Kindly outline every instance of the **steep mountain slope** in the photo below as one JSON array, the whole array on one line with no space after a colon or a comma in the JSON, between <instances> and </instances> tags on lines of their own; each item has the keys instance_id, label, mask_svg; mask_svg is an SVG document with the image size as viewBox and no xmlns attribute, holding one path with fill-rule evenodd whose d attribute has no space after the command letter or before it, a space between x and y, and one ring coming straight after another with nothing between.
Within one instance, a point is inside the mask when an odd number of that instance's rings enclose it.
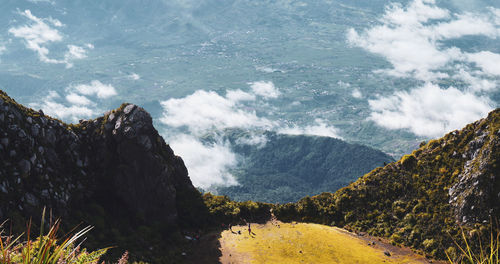
<instances>
[{"instance_id":1,"label":"steep mountain slope","mask_svg":"<svg viewBox=\"0 0 500 264\"><path fill-rule=\"evenodd\" d=\"M242 131L234 130L230 132L226 132L227 138L232 144L234 151L243 157L241 164L233 173L237 178L239 185L230 187L218 188L218 193L226 195L236 200L250 200L275 203L294 202L307 195L314 195L324 192L333 192L347 185L372 169L393 161L391 157L380 151L366 146L348 143L339 139L325 137L298 135L286 135L268 131L263 134L267 141L264 145L246 145L237 143L250 135Z\"/></svg>"},{"instance_id":2,"label":"steep mountain slope","mask_svg":"<svg viewBox=\"0 0 500 264\"><path fill-rule=\"evenodd\" d=\"M131 104L125 104L97 119L84 121L76 125L68 125L18 104L0 90L0 202L0 219L11 219L15 229L23 229L26 219L30 217L38 218L43 207L47 207L55 217L61 216L69 228L81 222L92 225L96 228L87 244L91 246L119 245L136 253L145 250L150 255L165 249L161 247L172 242L180 228L198 227L207 221L208 211L199 192L192 185L182 159L176 156L154 128L149 114L141 108Z\"/></svg>"},{"instance_id":3,"label":"steep mountain slope","mask_svg":"<svg viewBox=\"0 0 500 264\"><path fill-rule=\"evenodd\" d=\"M313 197L307 197L296 203L275 207L275 213L280 219L289 220L308 221L348 227L360 231L365 231L372 235L390 237L395 242L421 249L434 256L443 257L446 252L452 255L456 252L452 239L459 241L461 232L459 226L464 226L467 235L480 234L482 238L489 238L489 220L500 218L500 138L500 108L493 111L485 118L468 125L460 131L454 131L439 139L429 141L411 154L404 156L401 160L376 169L362 177L354 183L332 194L326 193Z\"/></svg>"}]
</instances>

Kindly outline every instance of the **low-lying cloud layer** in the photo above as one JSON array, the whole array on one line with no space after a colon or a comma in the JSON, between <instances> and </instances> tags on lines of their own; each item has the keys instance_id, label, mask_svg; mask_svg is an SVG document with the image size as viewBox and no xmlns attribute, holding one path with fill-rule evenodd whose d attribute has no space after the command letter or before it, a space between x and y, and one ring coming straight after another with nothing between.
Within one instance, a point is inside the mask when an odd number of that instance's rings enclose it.
<instances>
[{"instance_id":1,"label":"low-lying cloud layer","mask_svg":"<svg viewBox=\"0 0 500 264\"><path fill-rule=\"evenodd\" d=\"M239 128L250 131L248 137L237 140L236 144L254 145L259 147L265 145L267 140L261 133L252 134L251 130L271 130L287 134L304 134L334 137L338 137L338 131L324 120L316 119L313 124L303 127L295 125L285 125L282 120L271 120L258 115L257 110L272 100L277 98L282 94L272 82L260 81L249 83L249 90L227 90L225 96L212 91L199 90L192 94L178 99L170 99L161 103L164 110L164 114L160 121L169 127L169 133L178 129L178 133L170 134L167 138L175 152L183 158L189 170L190 176L195 186L208 189L213 186L229 186L238 184L235 178L228 171L238 165L238 156L232 152L230 143L223 140L219 132L229 128ZM213 135L216 139L208 143L200 139L209 134Z\"/></svg>"},{"instance_id":2,"label":"low-lying cloud layer","mask_svg":"<svg viewBox=\"0 0 500 264\"><path fill-rule=\"evenodd\" d=\"M229 143L220 141L213 143L203 143L195 136L184 134L180 134L169 138L170 145L177 155L181 155L189 170L189 175L194 185L204 189L208 189L212 186L232 186L238 184L234 176L229 173L228 169L235 167L237 164L237 158L236 154L232 152Z\"/></svg>"},{"instance_id":3,"label":"low-lying cloud layer","mask_svg":"<svg viewBox=\"0 0 500 264\"><path fill-rule=\"evenodd\" d=\"M250 83L252 91L257 95L262 96L266 98L277 98L281 93L276 88L272 82L268 82L261 81L257 82Z\"/></svg>"},{"instance_id":4,"label":"low-lying cloud layer","mask_svg":"<svg viewBox=\"0 0 500 264\"><path fill-rule=\"evenodd\" d=\"M226 96L222 96L212 91L208 91L199 90L192 94L180 99L172 99L162 102L165 112L161 122L172 127L186 127L193 135L201 135L210 130L220 130L232 127L246 128L261 127L272 127L272 122L264 118L258 117L254 109L247 108L243 105L244 101L252 101L256 100L256 95L238 90L227 91Z\"/></svg>"},{"instance_id":5,"label":"low-lying cloud layer","mask_svg":"<svg viewBox=\"0 0 500 264\"><path fill-rule=\"evenodd\" d=\"M67 68L71 68L74 60L86 58L86 54L89 49L93 49L93 45L87 44L83 47L72 45L67 45L67 50L61 59L56 59L49 57L49 50L48 46L52 43L60 42L63 40L63 36L57 28L61 28L65 26L58 20L51 17L47 18L39 18L32 14L31 10L27 10L18 13L23 17L28 19L25 25L10 28L9 31L14 37L19 38L23 40L26 48L37 53L39 60L46 63L59 64L65 64Z\"/></svg>"},{"instance_id":6,"label":"low-lying cloud layer","mask_svg":"<svg viewBox=\"0 0 500 264\"><path fill-rule=\"evenodd\" d=\"M117 95L117 91L112 85L104 84L97 80L95 80L88 84L81 84L67 87L64 96L55 91L49 91L48 95L41 100L40 102L33 103L29 106L35 109L42 109L45 113L65 120L69 120L72 122L76 122L80 119L93 117L102 110L98 108L98 102L99 102L112 96Z\"/></svg>"},{"instance_id":7,"label":"low-lying cloud layer","mask_svg":"<svg viewBox=\"0 0 500 264\"><path fill-rule=\"evenodd\" d=\"M339 131L334 127L328 125L326 120L320 119L315 119L314 124L305 126L306 127L301 127L296 125L284 127L278 129L278 133L284 134L297 135L308 135L321 136L325 137L342 138L338 135Z\"/></svg>"},{"instance_id":8,"label":"low-lying cloud layer","mask_svg":"<svg viewBox=\"0 0 500 264\"><path fill-rule=\"evenodd\" d=\"M492 108L488 98L478 96L469 92L464 92L452 87L445 89L440 88L438 85L428 83L423 86L412 90L408 92L403 91L397 92L393 95L385 98L381 97L374 100L369 100L370 107L372 111L370 119L380 125L389 129L401 129L408 128L417 135L424 136L438 137L443 135L443 132L448 132L464 126L467 122L477 120L485 116Z\"/></svg>"},{"instance_id":9,"label":"low-lying cloud layer","mask_svg":"<svg viewBox=\"0 0 500 264\"><path fill-rule=\"evenodd\" d=\"M435 137L453 129L457 129L483 116L496 106L488 99L489 93L498 87L500 72L500 55L491 51L466 52L455 46L449 44L458 39L468 36L482 37L496 39L500 38L500 10L489 7L485 13L471 13L455 14L446 9L438 7L434 0L415 0L404 6L398 3L390 4L381 18L380 24L359 32L351 28L347 34L348 43L383 57L392 64L393 68L377 71L396 77L413 78L424 83L408 92L398 91L388 97L380 96L368 102L372 111L370 119L381 126L391 129L407 129L420 136ZM439 80L459 81L466 85L442 87L438 86Z\"/></svg>"}]
</instances>

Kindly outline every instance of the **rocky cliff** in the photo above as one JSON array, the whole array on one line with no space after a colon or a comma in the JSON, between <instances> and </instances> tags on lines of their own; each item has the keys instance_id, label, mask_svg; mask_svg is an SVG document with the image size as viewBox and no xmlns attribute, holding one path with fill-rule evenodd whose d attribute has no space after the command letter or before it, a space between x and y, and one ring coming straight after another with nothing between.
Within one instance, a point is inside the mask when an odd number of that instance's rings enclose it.
<instances>
[{"instance_id":1,"label":"rocky cliff","mask_svg":"<svg viewBox=\"0 0 500 264\"><path fill-rule=\"evenodd\" d=\"M19 105L0 90L0 219L9 218L23 226L25 217L37 217L44 206L50 209L53 215L61 217L71 223L83 221L96 227L97 236L111 244L115 244L132 228L142 226L149 227L158 226L167 237L180 227L196 227L202 222L206 209L200 194L192 185L182 159L177 156L153 127L151 116L142 108L132 104L124 104L119 108L93 120L83 120L78 124L67 124L45 115L42 111L36 111ZM118 234L107 236L109 232Z\"/></svg>"},{"instance_id":2,"label":"rocky cliff","mask_svg":"<svg viewBox=\"0 0 500 264\"><path fill-rule=\"evenodd\" d=\"M276 207L275 212L279 219L290 220L309 221L348 227L354 230L367 232L373 235L387 237L397 244L404 244L424 251L433 256L445 257L445 252L451 255L456 253L453 240L462 241L460 226L470 234L480 234L482 238L489 239L489 224L500 218L500 109L493 111L485 118L468 125L461 130L453 131L442 138L422 143L420 148L409 155L405 155L398 161L376 169L367 174L352 184L334 193L325 193L311 198L307 197L296 203ZM471 241L479 242L476 237Z\"/></svg>"}]
</instances>

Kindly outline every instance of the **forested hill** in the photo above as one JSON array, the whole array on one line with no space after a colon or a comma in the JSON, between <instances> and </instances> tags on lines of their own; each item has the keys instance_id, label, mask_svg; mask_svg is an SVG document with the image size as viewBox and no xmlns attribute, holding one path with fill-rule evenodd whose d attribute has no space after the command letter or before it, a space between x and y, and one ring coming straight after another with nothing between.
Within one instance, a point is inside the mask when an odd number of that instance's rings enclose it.
<instances>
[{"instance_id":1,"label":"forested hill","mask_svg":"<svg viewBox=\"0 0 500 264\"><path fill-rule=\"evenodd\" d=\"M248 137L248 134L240 130L232 130L227 133L227 140L231 141L234 151L242 156L243 160L237 170L232 171L241 185L216 189L219 194L223 194L240 201L249 200L276 203L294 202L305 196L315 195L324 192L333 192L347 185L373 169L393 161L390 156L378 150L358 144L351 144L337 138L315 136L278 134L274 132L267 132L263 133L268 142L261 145L252 145L238 144L238 140Z\"/></svg>"}]
</instances>

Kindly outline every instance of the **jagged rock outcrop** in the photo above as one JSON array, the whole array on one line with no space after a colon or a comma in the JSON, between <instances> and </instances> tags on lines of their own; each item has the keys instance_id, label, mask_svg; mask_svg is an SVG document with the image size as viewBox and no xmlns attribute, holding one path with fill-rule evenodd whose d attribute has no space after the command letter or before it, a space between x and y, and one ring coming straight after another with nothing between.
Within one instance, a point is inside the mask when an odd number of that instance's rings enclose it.
<instances>
[{"instance_id":1,"label":"jagged rock outcrop","mask_svg":"<svg viewBox=\"0 0 500 264\"><path fill-rule=\"evenodd\" d=\"M142 108L132 104L124 104L119 108L93 120L81 120L79 124L69 125L47 116L41 111L36 111L23 107L0 91L0 202L0 219L31 216L37 216L45 205L55 215L70 218L74 211L84 210L88 204L96 204L106 217L127 214L138 224L153 222L168 226L193 225L204 220L196 217L203 213L204 206L200 193L193 187L183 162L164 141L153 126L151 116Z\"/></svg>"},{"instance_id":2,"label":"jagged rock outcrop","mask_svg":"<svg viewBox=\"0 0 500 264\"><path fill-rule=\"evenodd\" d=\"M480 239L489 239L490 231L489 224L495 225L495 220L500 219L500 109L496 109L485 118L468 125L463 129L454 131L439 139L429 141L411 154L404 156L398 161L376 169L365 175L355 182L333 194L326 193L313 197L303 199L297 203L278 206L274 210L277 217L283 220L310 221L347 227L354 230L367 232L372 235L388 237L395 243L402 244L426 251L430 255L445 258L445 252L451 255L457 252L454 241L462 241L462 227L470 234L480 234ZM479 242L478 237L470 241Z\"/></svg>"},{"instance_id":3,"label":"jagged rock outcrop","mask_svg":"<svg viewBox=\"0 0 500 264\"><path fill-rule=\"evenodd\" d=\"M500 177L499 173L500 159L500 130L497 130L498 123L493 123L497 117L493 112L487 119L478 121L473 124L475 128L474 137L467 145L464 152L461 154L464 161L464 165L455 182L449 190L449 202L453 209L456 220L462 224L475 223L486 223L499 215L500 211Z\"/></svg>"}]
</instances>

